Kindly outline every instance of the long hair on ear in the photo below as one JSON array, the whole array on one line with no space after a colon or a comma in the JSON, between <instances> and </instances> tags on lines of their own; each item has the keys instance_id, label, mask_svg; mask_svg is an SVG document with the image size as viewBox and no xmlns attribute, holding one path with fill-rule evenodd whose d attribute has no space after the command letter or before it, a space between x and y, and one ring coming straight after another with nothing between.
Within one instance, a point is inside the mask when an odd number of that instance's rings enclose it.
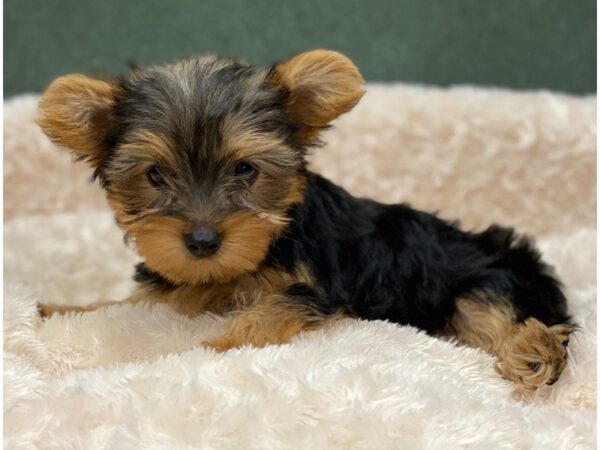
<instances>
[{"instance_id":1,"label":"long hair on ear","mask_svg":"<svg viewBox=\"0 0 600 450\"><path fill-rule=\"evenodd\" d=\"M38 123L46 135L55 143L70 150L78 157L86 160L95 168L99 167L105 158L108 150L106 143L107 137L116 125L116 118L114 114L114 107L119 98L124 95L123 84L118 79L110 80L97 79L78 74L73 74L60 77L55 79L42 96L39 105L40 116Z\"/></svg>"},{"instance_id":2,"label":"long hair on ear","mask_svg":"<svg viewBox=\"0 0 600 450\"><path fill-rule=\"evenodd\" d=\"M277 64L271 70L267 78L275 85L285 89L290 92L286 108L292 120L301 126L297 137L304 145L312 145L317 142L319 132L338 116L351 110L358 102L365 92L364 86L365 82L359 71L349 58L336 51L318 49L305 52Z\"/></svg>"}]
</instances>

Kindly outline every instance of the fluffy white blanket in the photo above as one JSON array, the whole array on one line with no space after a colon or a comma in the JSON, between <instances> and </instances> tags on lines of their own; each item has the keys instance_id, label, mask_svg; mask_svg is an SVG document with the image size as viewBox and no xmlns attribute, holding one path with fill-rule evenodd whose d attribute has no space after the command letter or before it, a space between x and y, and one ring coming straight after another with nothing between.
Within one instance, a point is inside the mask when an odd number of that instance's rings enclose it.
<instances>
[{"instance_id":1,"label":"fluffy white blanket","mask_svg":"<svg viewBox=\"0 0 600 450\"><path fill-rule=\"evenodd\" d=\"M595 98L580 99L550 94L524 94L478 89L434 90L401 86L371 86L362 106L342 120L329 135L332 144L315 157L314 166L356 192L387 200L416 198L416 206L427 207L429 202L462 199L455 215L440 203L445 216L463 218L469 226L478 226L486 216L545 237L540 246L566 284L572 312L582 329L571 338L568 367L559 381L528 396L514 394L514 387L493 372L494 358L479 351L432 338L412 328L387 323L344 320L320 331L301 334L289 345L241 349L219 354L202 347L203 340L218 333L227 319L207 316L184 318L163 305L118 305L91 313L41 320L36 313L36 301L78 304L124 297L133 287L129 278L136 258L125 245L96 187L83 184L89 173L82 165L68 166L70 158L50 145L34 126L35 97L16 99L5 105L4 345L4 448L350 448L363 449L534 448L594 448L596 436L596 235L594 227L594 170L588 167L595 157ZM402 148L413 157L394 157ZM526 117L526 124L516 124L514 116ZM445 160L437 151L453 152ZM532 165L539 179L530 180Z\"/></svg>"}]
</instances>

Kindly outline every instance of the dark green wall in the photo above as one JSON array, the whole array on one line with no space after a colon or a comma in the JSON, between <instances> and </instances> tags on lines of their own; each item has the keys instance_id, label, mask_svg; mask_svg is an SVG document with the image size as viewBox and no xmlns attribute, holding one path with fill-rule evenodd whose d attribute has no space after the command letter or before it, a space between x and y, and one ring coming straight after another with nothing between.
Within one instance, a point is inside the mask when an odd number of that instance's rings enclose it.
<instances>
[{"instance_id":1,"label":"dark green wall","mask_svg":"<svg viewBox=\"0 0 600 450\"><path fill-rule=\"evenodd\" d=\"M212 51L266 65L300 50L318 47L338 49L353 58L369 81L402 81L444 85L468 83L530 89L541 88L578 93L596 92L596 4L594 0L323 0L319 1L211 0L4 0L5 95L41 90L57 75L73 72L91 72L122 73L130 59L140 63L158 63L197 53Z\"/></svg>"}]
</instances>

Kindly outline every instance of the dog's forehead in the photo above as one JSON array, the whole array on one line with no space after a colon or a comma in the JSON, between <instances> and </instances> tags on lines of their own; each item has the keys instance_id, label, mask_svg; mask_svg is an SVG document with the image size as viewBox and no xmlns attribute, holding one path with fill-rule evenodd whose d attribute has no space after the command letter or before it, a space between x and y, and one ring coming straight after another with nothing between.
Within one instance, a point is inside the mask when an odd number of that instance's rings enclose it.
<instances>
[{"instance_id":1,"label":"dog's forehead","mask_svg":"<svg viewBox=\"0 0 600 450\"><path fill-rule=\"evenodd\" d=\"M286 94L266 82L267 70L258 68L227 59L211 56L187 60L171 65L134 71L127 83L129 94L118 106L117 113L129 130L143 129L168 135L180 140L188 141L197 138L198 134L231 127L237 123L247 129L267 129L271 131L280 126L283 118L280 107Z\"/></svg>"},{"instance_id":2,"label":"dog's forehead","mask_svg":"<svg viewBox=\"0 0 600 450\"><path fill-rule=\"evenodd\" d=\"M223 161L255 155L292 145L293 126L283 107L287 94L266 81L268 71L229 60L209 57L183 61L173 65L135 71L127 82L128 96L117 105L117 115L122 126L115 142L123 149L122 154L135 154L143 158L157 157L174 166L183 161L187 164L204 160Z\"/></svg>"},{"instance_id":3,"label":"dog's forehead","mask_svg":"<svg viewBox=\"0 0 600 450\"><path fill-rule=\"evenodd\" d=\"M184 120L192 114L210 117L217 117L246 108L250 108L268 100L272 94L265 82L265 71L230 60L215 58L200 58L192 60L186 60L173 65L151 68L133 73L129 83L129 103L139 107L139 113L160 114L165 118L174 115L180 120Z\"/></svg>"}]
</instances>

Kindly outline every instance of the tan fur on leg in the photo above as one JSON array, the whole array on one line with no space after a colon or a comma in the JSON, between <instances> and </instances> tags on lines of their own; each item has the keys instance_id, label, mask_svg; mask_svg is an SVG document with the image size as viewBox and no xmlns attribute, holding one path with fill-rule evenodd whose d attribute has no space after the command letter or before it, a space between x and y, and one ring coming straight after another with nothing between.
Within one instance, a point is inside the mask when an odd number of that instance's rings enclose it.
<instances>
[{"instance_id":1,"label":"tan fur on leg","mask_svg":"<svg viewBox=\"0 0 600 450\"><path fill-rule=\"evenodd\" d=\"M493 304L464 298L456 299L456 312L452 318L449 325L450 332L460 341L474 347L479 348L491 354L499 354L502 347L512 334L515 321L513 309L509 302L505 300L500 300Z\"/></svg>"},{"instance_id":2,"label":"tan fur on leg","mask_svg":"<svg viewBox=\"0 0 600 450\"><path fill-rule=\"evenodd\" d=\"M545 384L552 384L557 381L565 366L567 357L566 345L569 335L573 330L572 325L562 324L548 327L536 319L531 318L516 326L510 338L501 349L500 358L497 368L498 372L505 378L520 384L529 389L534 389Z\"/></svg>"},{"instance_id":3,"label":"tan fur on leg","mask_svg":"<svg viewBox=\"0 0 600 450\"><path fill-rule=\"evenodd\" d=\"M147 287L140 284L132 295L121 301L102 301L83 306L74 306L50 304L39 304L38 309L42 317L48 317L54 314L81 313L112 305L145 301L168 304L181 313L192 317L208 311L217 314L225 314L229 312L246 310L264 297L276 299L276 293L282 291L291 284L299 282L312 287L314 283L311 275L304 266L299 265L293 274L285 272L268 269L258 273L238 278L235 282L223 284L215 284L184 285L174 288L166 289ZM306 307L305 312L310 315L316 314ZM298 309L298 305L289 307Z\"/></svg>"},{"instance_id":4,"label":"tan fur on leg","mask_svg":"<svg viewBox=\"0 0 600 450\"><path fill-rule=\"evenodd\" d=\"M246 344L250 344L257 347L261 347L271 344L280 344L287 343L294 336L304 330L315 328L334 318L321 315L309 307L300 304L296 301L291 301L283 295L271 294L264 298L257 298L250 307L239 312L222 336L206 343L220 352Z\"/></svg>"},{"instance_id":5,"label":"tan fur on leg","mask_svg":"<svg viewBox=\"0 0 600 450\"><path fill-rule=\"evenodd\" d=\"M112 305L137 303L141 301L168 304L180 313L185 314L192 317L207 311L208 307L213 304L223 303L223 299L231 296L232 288L227 285L222 286L216 285L209 286L182 286L175 289L167 290L154 289L141 286L131 295L122 301L105 301L97 302L83 306L60 305L54 304L38 304L38 310L42 318L50 317L54 314L81 313L88 312Z\"/></svg>"},{"instance_id":6,"label":"tan fur on leg","mask_svg":"<svg viewBox=\"0 0 600 450\"><path fill-rule=\"evenodd\" d=\"M478 301L466 298L461 298L456 301L456 312L449 324L448 329L459 341L498 356L499 360L496 369L504 378L519 384L528 389L534 389L545 384L551 384L558 379L566 363L566 346L569 334L573 331L573 325L563 324L548 327L536 319L530 318L523 323L517 324L514 311L509 301L505 299L496 299L490 302Z\"/></svg>"},{"instance_id":7,"label":"tan fur on leg","mask_svg":"<svg viewBox=\"0 0 600 450\"><path fill-rule=\"evenodd\" d=\"M43 304L41 303L37 305L40 316L44 318L47 318L55 314L63 315L69 313L81 313L86 312L93 311L99 308L116 304L123 303L119 301L109 301L107 302L98 302L83 306L58 305L54 304Z\"/></svg>"}]
</instances>

